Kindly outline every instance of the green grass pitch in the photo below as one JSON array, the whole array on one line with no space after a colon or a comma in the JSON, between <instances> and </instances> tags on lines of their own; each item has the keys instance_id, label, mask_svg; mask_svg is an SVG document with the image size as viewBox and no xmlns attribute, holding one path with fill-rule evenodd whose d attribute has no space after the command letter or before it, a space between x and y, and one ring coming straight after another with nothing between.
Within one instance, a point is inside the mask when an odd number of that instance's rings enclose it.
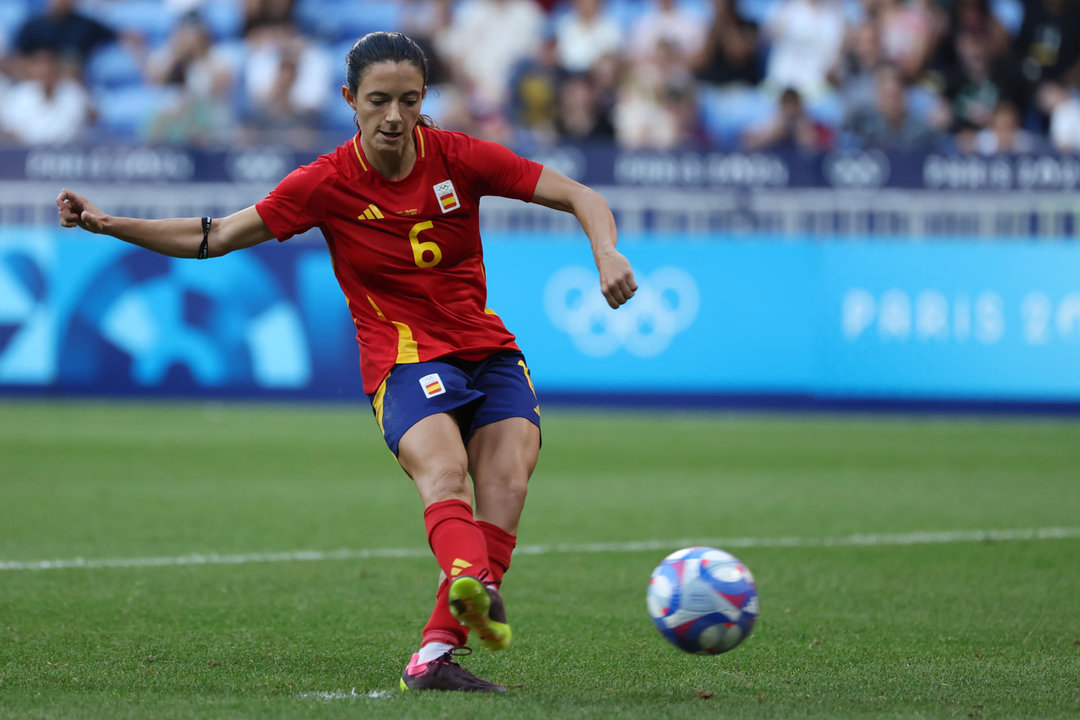
<instances>
[{"instance_id":1,"label":"green grass pitch","mask_svg":"<svg viewBox=\"0 0 1080 720\"><path fill-rule=\"evenodd\" d=\"M548 411L543 447L520 534L521 552L503 587L516 644L504 654L476 651L466 667L512 688L505 696L399 693L396 684L430 606L437 570L426 550L418 498L382 443L367 408L243 405L4 402L0 411L0 718L986 718L1080 718L1080 424L1074 420L725 415L704 413ZM643 601L649 573L663 556L686 542L725 542L756 575L762 604L759 625L743 645L720 657L685 656L665 643L650 624ZM42 569L33 562L78 559L88 566ZM979 540L982 531L1042 531ZM303 550L325 553L305 559L287 555Z\"/></svg>"}]
</instances>

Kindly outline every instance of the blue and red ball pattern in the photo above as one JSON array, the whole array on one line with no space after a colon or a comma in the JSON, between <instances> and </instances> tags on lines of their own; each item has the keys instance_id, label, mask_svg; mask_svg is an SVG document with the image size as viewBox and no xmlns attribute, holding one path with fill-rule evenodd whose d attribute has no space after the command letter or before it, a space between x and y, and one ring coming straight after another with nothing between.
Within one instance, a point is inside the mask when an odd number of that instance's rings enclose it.
<instances>
[{"instance_id":1,"label":"blue and red ball pattern","mask_svg":"<svg viewBox=\"0 0 1080 720\"><path fill-rule=\"evenodd\" d=\"M731 554L712 547L690 547L675 552L665 558L652 574L647 595L647 605L650 616L663 637L681 650L697 654L718 654L733 649L749 635L757 619L759 604L757 590L752 574L744 564Z\"/></svg>"}]
</instances>

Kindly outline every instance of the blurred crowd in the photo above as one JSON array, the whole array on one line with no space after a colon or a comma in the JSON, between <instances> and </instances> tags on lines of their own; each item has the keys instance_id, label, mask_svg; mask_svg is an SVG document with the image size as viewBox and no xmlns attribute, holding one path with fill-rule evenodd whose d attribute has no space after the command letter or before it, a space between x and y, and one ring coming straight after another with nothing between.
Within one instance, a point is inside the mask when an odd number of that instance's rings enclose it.
<instances>
[{"instance_id":1,"label":"blurred crowd","mask_svg":"<svg viewBox=\"0 0 1080 720\"><path fill-rule=\"evenodd\" d=\"M442 126L521 147L605 141L633 149L745 150L778 149L813 152L834 148L981 153L1074 152L1080 145L1080 0L474 0L0 0L0 135L3 143L27 146L83 142L228 147L266 143L322 150L352 130L352 113L339 96L345 54L357 36L375 29L401 29L424 46L431 63L425 111Z\"/></svg>"}]
</instances>

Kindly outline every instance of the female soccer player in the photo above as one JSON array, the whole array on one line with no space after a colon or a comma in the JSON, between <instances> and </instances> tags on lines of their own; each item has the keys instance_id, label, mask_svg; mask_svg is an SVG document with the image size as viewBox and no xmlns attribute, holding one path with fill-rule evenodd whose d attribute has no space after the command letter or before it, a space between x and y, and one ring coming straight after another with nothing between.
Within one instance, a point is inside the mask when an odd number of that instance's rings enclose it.
<instances>
[{"instance_id":1,"label":"female soccer player","mask_svg":"<svg viewBox=\"0 0 1080 720\"><path fill-rule=\"evenodd\" d=\"M322 231L357 329L363 385L386 441L421 495L427 538L441 570L435 607L423 631L421 645L400 680L401 689L503 691L504 687L477 677L454 662L472 629L486 649L505 649L512 639L498 587L510 563L529 478L537 461L540 444L539 408L524 357L499 318L486 308L486 290L477 212L483 194L511 197L574 213L590 240L602 291L611 308L619 307L633 296L636 286L629 262L616 249L616 226L607 203L600 194L497 144L437 129L420 110L426 90L427 61L420 47L403 34L378 32L361 37L348 53L343 98L355 110L358 133L331 153L290 173L264 200L226 217L149 220L108 216L82 196L65 188L57 198L60 225L106 234L168 256L206 259L277 238L280 242L316 226Z\"/></svg>"}]
</instances>

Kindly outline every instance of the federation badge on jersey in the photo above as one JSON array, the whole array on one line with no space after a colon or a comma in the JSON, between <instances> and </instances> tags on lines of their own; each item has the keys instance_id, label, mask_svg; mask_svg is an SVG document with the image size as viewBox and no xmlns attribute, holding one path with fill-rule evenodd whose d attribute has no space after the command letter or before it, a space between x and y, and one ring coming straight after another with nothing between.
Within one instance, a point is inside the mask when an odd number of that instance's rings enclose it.
<instances>
[{"instance_id":1,"label":"federation badge on jersey","mask_svg":"<svg viewBox=\"0 0 1080 720\"><path fill-rule=\"evenodd\" d=\"M461 206L454 187L452 181L448 179L433 186L433 188L441 209L444 214L453 210L460 208Z\"/></svg>"},{"instance_id":2,"label":"federation badge on jersey","mask_svg":"<svg viewBox=\"0 0 1080 720\"><path fill-rule=\"evenodd\" d=\"M421 386L425 395L429 399L445 393L446 391L442 381L438 373L431 373L419 379L419 383Z\"/></svg>"}]
</instances>

